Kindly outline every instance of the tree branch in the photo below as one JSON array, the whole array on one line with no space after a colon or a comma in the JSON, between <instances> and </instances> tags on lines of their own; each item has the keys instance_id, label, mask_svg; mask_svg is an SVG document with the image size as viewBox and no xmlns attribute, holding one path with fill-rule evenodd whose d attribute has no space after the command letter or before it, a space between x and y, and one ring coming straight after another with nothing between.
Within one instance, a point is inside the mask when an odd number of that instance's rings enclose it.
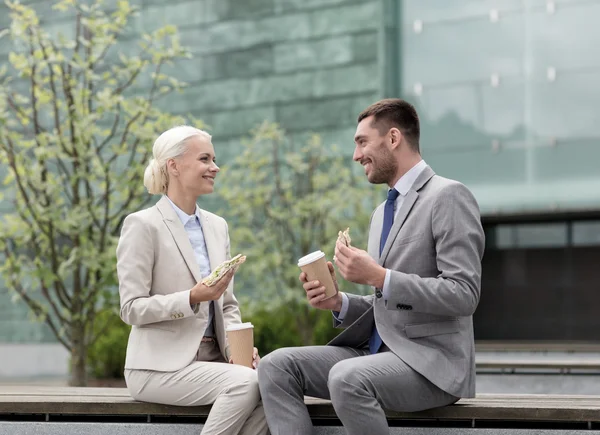
<instances>
[{"instance_id":1,"label":"tree branch","mask_svg":"<svg viewBox=\"0 0 600 435\"><path fill-rule=\"evenodd\" d=\"M10 278L10 282L11 286L37 316L44 316L44 322L50 327L58 341L67 349L70 349L70 344L63 338L51 317L45 311L42 305L37 301L28 296L21 284L12 278ZM5 255L9 258L11 254L8 248L8 244L5 244Z\"/></svg>"},{"instance_id":2,"label":"tree branch","mask_svg":"<svg viewBox=\"0 0 600 435\"><path fill-rule=\"evenodd\" d=\"M48 64L50 88L53 96L52 100L52 104L54 120L54 128L56 129L61 149L69 156L71 156L64 142L60 118L59 101L58 91L56 90L55 75L48 55L47 48L44 44L40 35L38 33L38 39L44 59ZM66 174L70 175L65 166L64 170ZM55 46L53 49L56 52Z\"/></svg>"}]
</instances>

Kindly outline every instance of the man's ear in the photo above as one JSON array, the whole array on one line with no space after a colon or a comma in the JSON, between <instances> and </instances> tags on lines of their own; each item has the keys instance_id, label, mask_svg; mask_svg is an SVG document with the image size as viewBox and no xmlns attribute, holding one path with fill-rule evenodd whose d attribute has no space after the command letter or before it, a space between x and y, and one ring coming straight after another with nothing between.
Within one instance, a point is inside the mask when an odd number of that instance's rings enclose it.
<instances>
[{"instance_id":1,"label":"man's ear","mask_svg":"<svg viewBox=\"0 0 600 435\"><path fill-rule=\"evenodd\" d=\"M388 133L390 138L390 146L391 150L396 150L400 145L402 141L403 137L402 133L398 128L394 127L393 126Z\"/></svg>"}]
</instances>

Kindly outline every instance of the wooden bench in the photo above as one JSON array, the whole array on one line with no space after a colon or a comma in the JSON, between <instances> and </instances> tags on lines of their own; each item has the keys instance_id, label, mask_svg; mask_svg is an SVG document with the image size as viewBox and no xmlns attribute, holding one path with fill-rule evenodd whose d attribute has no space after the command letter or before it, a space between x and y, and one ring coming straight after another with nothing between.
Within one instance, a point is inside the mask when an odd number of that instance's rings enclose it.
<instances>
[{"instance_id":1,"label":"wooden bench","mask_svg":"<svg viewBox=\"0 0 600 435\"><path fill-rule=\"evenodd\" d=\"M72 416L85 416L85 421L120 421L116 417L129 417L128 421L149 422L161 421L163 417L194 417L202 421L210 410L210 406L194 407L181 407L139 402L132 399L126 389L118 388L29 387L12 386L0 386L0 421L31 421L33 416L38 416L37 421L73 421ZM575 424L579 427L600 429L600 396L499 395L485 395L472 399L464 399L451 406L414 413L387 412L391 426L405 425L408 420L414 426L443 427L451 422L453 427L506 427L513 422L518 427L523 427L523 422L527 422L527 427L545 427L543 423ZM305 398L311 417L316 421L327 421L334 426L337 418L329 401L311 398Z\"/></svg>"}]
</instances>

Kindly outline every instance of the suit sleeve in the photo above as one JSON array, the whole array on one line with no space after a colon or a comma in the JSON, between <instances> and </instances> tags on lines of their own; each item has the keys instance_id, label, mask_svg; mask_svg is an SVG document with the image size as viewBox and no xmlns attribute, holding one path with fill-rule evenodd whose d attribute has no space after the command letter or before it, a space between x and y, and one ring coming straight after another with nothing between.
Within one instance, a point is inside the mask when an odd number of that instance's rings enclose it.
<instances>
[{"instance_id":1,"label":"suit sleeve","mask_svg":"<svg viewBox=\"0 0 600 435\"><path fill-rule=\"evenodd\" d=\"M385 304L388 310L407 309L417 312L447 316L471 316L479 303L481 278L481 262L483 254L485 237L481 223L479 209L475 199L469 190L462 184L456 183L448 186L440 191L432 210L431 223L436 252L436 262L439 273L437 277L426 278L391 270L389 298Z\"/></svg>"},{"instance_id":2,"label":"suit sleeve","mask_svg":"<svg viewBox=\"0 0 600 435\"><path fill-rule=\"evenodd\" d=\"M154 261L154 240L148 224L138 215L132 214L125 219L117 248L117 272L119 283L120 305L120 315L123 321L130 325L140 325L180 319L192 316L195 314L190 305L190 289L176 292L166 295L151 295L152 281L152 273Z\"/></svg>"},{"instance_id":3,"label":"suit sleeve","mask_svg":"<svg viewBox=\"0 0 600 435\"><path fill-rule=\"evenodd\" d=\"M344 293L348 298L348 309L346 314L341 321L333 317L334 327L339 328L345 328L351 325L363 315L367 310L373 306L373 301L374 295L361 296L348 293Z\"/></svg>"},{"instance_id":4,"label":"suit sleeve","mask_svg":"<svg viewBox=\"0 0 600 435\"><path fill-rule=\"evenodd\" d=\"M241 323L241 315L238 302L233 292L234 284L234 278L232 278L226 290L223 295L223 304L224 326L226 328L232 324L237 324ZM231 259L230 248L230 241L227 224L225 222L226 230L226 256L227 260Z\"/></svg>"}]
</instances>

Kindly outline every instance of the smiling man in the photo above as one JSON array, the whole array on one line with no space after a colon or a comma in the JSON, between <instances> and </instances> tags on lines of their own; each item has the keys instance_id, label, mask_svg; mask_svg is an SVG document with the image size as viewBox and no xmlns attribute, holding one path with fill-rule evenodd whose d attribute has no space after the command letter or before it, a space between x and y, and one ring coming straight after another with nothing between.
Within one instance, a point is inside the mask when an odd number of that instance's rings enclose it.
<instances>
[{"instance_id":1,"label":"smiling man","mask_svg":"<svg viewBox=\"0 0 600 435\"><path fill-rule=\"evenodd\" d=\"M326 346L279 349L263 359L259 368L259 383L268 424L273 435L312 434L312 424L303 400L304 395L330 399L348 434L390 434L384 410L413 412L452 404L462 397L473 397L475 393L475 366L472 316L479 302L484 237L478 205L470 191L461 183L438 176L421 158L419 141L420 131L418 116L413 106L401 99L386 99L373 104L359 115L353 159L363 166L369 183L388 185L387 199L372 213L367 251L337 241L335 253L338 270L344 279L372 287L371 295L363 296L340 293L326 301L323 285L317 281L307 282L305 273L299 275L311 306L333 312L335 326L346 329ZM334 267L329 263L330 272L335 276Z\"/></svg>"}]
</instances>

